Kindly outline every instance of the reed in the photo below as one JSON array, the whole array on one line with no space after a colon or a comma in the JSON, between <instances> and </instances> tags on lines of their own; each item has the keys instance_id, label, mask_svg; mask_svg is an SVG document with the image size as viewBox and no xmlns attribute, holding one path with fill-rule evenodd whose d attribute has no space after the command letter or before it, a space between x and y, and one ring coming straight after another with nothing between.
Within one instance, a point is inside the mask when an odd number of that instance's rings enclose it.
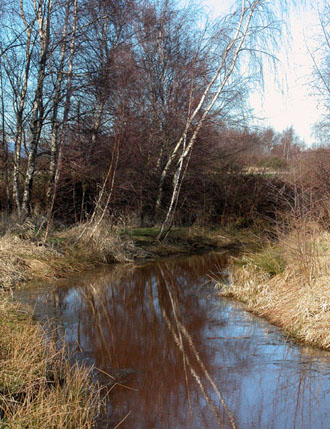
<instances>
[{"instance_id":1,"label":"reed","mask_svg":"<svg viewBox=\"0 0 330 429\"><path fill-rule=\"evenodd\" d=\"M93 382L88 369L77 365L70 365L63 348L59 350L54 342L46 339L44 332L40 325L33 323L31 319L18 304L12 303L6 294L2 291L0 310L0 325L1 330L0 345L0 428L21 428L25 427L42 429L51 428L91 428L95 426L102 407L102 403L99 386Z\"/></svg>"},{"instance_id":2,"label":"reed","mask_svg":"<svg viewBox=\"0 0 330 429\"><path fill-rule=\"evenodd\" d=\"M129 237L124 236L120 233L122 229L121 225L115 225L107 220L103 220L102 222L78 224L58 234L58 237L69 243L71 255L75 255L76 259L84 260L96 263L128 262L133 260L139 252L134 245L133 241Z\"/></svg>"}]
</instances>

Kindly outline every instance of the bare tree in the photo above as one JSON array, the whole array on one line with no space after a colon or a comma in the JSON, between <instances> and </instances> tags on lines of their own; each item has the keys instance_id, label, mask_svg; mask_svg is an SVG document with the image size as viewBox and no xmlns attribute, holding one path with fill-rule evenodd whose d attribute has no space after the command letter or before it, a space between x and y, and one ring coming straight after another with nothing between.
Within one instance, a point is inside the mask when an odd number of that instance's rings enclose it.
<instances>
[{"instance_id":1,"label":"bare tree","mask_svg":"<svg viewBox=\"0 0 330 429\"><path fill-rule=\"evenodd\" d=\"M13 197L19 217L21 214L21 204L19 192L19 184L20 168L22 145L24 129L24 123L25 119L24 114L26 107L28 92L28 86L30 75L32 57L34 48L34 44L32 38L32 29L35 21L35 17L28 21L24 8L24 0L20 0L20 17L23 22L26 35L26 39L20 40L20 41L25 48L23 64L23 76L16 72L17 65L17 55L13 53L13 60L6 58L5 68L12 91L16 122L15 143L13 159Z\"/></svg>"},{"instance_id":2,"label":"bare tree","mask_svg":"<svg viewBox=\"0 0 330 429\"><path fill-rule=\"evenodd\" d=\"M5 102L5 95L3 77L3 69L2 60L0 56L0 83L1 99L0 103L1 105L1 120L0 124L1 130L1 144L3 163L2 163L6 194L6 210L9 211L11 207L11 196L9 176L10 175L9 170L9 156L7 136L6 129L6 125Z\"/></svg>"},{"instance_id":3,"label":"bare tree","mask_svg":"<svg viewBox=\"0 0 330 429\"><path fill-rule=\"evenodd\" d=\"M7 33L2 33L0 45L1 77L0 118L2 162L6 167L1 189L12 187L11 199L22 219L29 214L35 199L48 210L48 227L54 214L76 220L89 219L96 225L109 213L138 210L142 222L148 223L160 219L164 220L160 239L172 225L181 192L185 192L186 200L192 195L187 187L199 180L198 171L212 164L212 150L223 143L224 130L230 130L233 116L240 127L228 141L236 141L237 147L227 146L226 152L234 153L251 143L254 137L244 132L241 111L253 79L261 79L261 57L271 52L267 44L270 34L276 34L277 24L273 15L267 13L270 3L265 0L237 0L236 9L216 23L210 23L202 29L200 17L194 8L184 7L173 0L116 1L110 0L13 0L10 5L20 6L6 15ZM193 201L184 201L180 213L194 206ZM32 195L32 184L40 185ZM11 154L11 141L16 144ZM283 150L288 157L287 146ZM3 5L5 11L11 6Z\"/></svg>"},{"instance_id":4,"label":"bare tree","mask_svg":"<svg viewBox=\"0 0 330 429\"><path fill-rule=\"evenodd\" d=\"M108 208L112 194L119 156L119 150L125 126L125 121L127 98L129 83L126 75L131 71L132 54L131 50L132 38L132 23L135 5L133 1L128 1L124 6L109 0L96 1L87 0L86 9L91 23L84 44L84 49L81 55L85 67L87 79L86 80L82 103L86 108L85 117L89 119L86 129L88 147L86 157L87 164L92 165L91 160L101 140L110 142L114 142L112 148L107 171L98 186L99 192L89 221L92 223L98 216L98 223L102 220ZM83 213L84 201L84 190L81 206Z\"/></svg>"},{"instance_id":5,"label":"bare tree","mask_svg":"<svg viewBox=\"0 0 330 429\"><path fill-rule=\"evenodd\" d=\"M75 50L77 24L78 0L73 0L73 17L71 33L71 40L69 50L69 60L67 74L67 82L61 134L59 144L57 144L57 137L58 129L57 118L58 104L54 104L53 110L52 125L53 126L52 137L50 172L49 195L49 202L48 217L44 240L46 242L52 217L59 179L60 177L64 143L66 135L66 130L71 104L73 69L73 65ZM63 71L66 46L64 45L61 50L61 58L60 67L55 96L55 103L58 103L60 98L60 93L64 70ZM63 30L63 36L65 39L67 28L66 30L67 21L70 11L70 5L68 1L65 16L65 26Z\"/></svg>"},{"instance_id":6,"label":"bare tree","mask_svg":"<svg viewBox=\"0 0 330 429\"><path fill-rule=\"evenodd\" d=\"M210 68L209 48L203 42L204 31L197 30L198 11L190 7L184 8L178 8L173 1L164 0L156 4L147 2L141 10L137 26L137 55L140 69L144 71L141 77L144 90L140 97L144 99L145 121L148 125L148 138L149 142L148 158L152 160L150 167L156 178L160 176L158 187L158 196L155 208L155 218L159 217L165 179L167 175L167 169L164 174L164 168L176 143L179 138L189 110L195 99L197 99ZM186 94L192 93L189 98ZM191 31L193 27L195 31Z\"/></svg>"},{"instance_id":7,"label":"bare tree","mask_svg":"<svg viewBox=\"0 0 330 429\"><path fill-rule=\"evenodd\" d=\"M22 214L25 216L30 214L30 206L33 180L35 171L36 156L44 119L44 104L43 95L44 85L49 57L50 31L52 8L53 10L53 0L33 0L33 6L35 15L38 25L39 47L39 67L37 81L34 98L30 126L31 136L24 187L22 203Z\"/></svg>"},{"instance_id":8,"label":"bare tree","mask_svg":"<svg viewBox=\"0 0 330 429\"><path fill-rule=\"evenodd\" d=\"M223 21L227 26L228 36L226 44L221 54L218 65L213 75L207 83L198 103L196 107L191 111L187 117L185 127L183 132L172 152L162 172L162 178L166 176L170 167L175 163L175 171L172 186L172 194L171 199L164 222L162 224L158 239L166 235L173 222L173 218L176 208L181 187L198 134L206 119L225 90L235 70L239 65L240 58L247 59L244 55L247 51L255 59L255 53L258 51L264 52L260 38L261 33L264 38L271 27L274 32L273 17L266 15L268 22L262 22L266 9L266 2L262 0L247 1L241 0L240 7Z\"/></svg>"},{"instance_id":9,"label":"bare tree","mask_svg":"<svg viewBox=\"0 0 330 429\"><path fill-rule=\"evenodd\" d=\"M62 97L62 90L63 80L66 74L64 69L67 52L67 46L68 42L67 37L69 16L71 12L71 1L68 1L65 8L65 14L62 35L60 54L60 61L59 63L56 77L55 90L52 107L51 122L52 131L51 132L51 140L49 172L49 180L47 192L47 204L48 206L52 195L56 172L58 156L58 133L60 125L59 112L60 104ZM72 72L68 76L68 80L71 80ZM74 32L71 37L74 38ZM71 65L72 60L70 62Z\"/></svg>"}]
</instances>

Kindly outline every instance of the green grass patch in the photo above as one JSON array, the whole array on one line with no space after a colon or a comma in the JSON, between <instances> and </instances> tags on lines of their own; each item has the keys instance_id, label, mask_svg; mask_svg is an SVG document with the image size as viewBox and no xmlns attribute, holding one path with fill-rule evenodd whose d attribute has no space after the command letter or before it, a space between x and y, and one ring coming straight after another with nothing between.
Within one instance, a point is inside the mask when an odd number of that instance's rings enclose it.
<instances>
[{"instance_id":1,"label":"green grass patch","mask_svg":"<svg viewBox=\"0 0 330 429\"><path fill-rule=\"evenodd\" d=\"M126 234L132 237L141 237L145 236L146 237L152 237L156 238L160 231L160 228L158 227L152 227L148 228L144 227L146 228L138 228L128 229L121 232L121 234L125 235Z\"/></svg>"},{"instance_id":2,"label":"green grass patch","mask_svg":"<svg viewBox=\"0 0 330 429\"><path fill-rule=\"evenodd\" d=\"M261 271L268 274L272 277L277 275L283 273L287 265L285 260L280 253L279 249L275 247L268 247L250 257L246 261L246 263L252 263ZM245 261L245 259L242 260Z\"/></svg>"},{"instance_id":3,"label":"green grass patch","mask_svg":"<svg viewBox=\"0 0 330 429\"><path fill-rule=\"evenodd\" d=\"M260 161L258 165L259 167L270 168L276 170L282 170L287 168L289 166L288 165L287 161L284 160L277 157L273 157L275 158L272 158Z\"/></svg>"}]
</instances>

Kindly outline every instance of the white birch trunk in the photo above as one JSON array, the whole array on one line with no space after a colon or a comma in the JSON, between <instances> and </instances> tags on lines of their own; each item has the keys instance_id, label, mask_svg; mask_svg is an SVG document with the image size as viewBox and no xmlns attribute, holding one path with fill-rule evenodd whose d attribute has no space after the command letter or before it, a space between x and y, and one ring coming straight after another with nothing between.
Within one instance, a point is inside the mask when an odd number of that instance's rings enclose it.
<instances>
[{"instance_id":1,"label":"white birch trunk","mask_svg":"<svg viewBox=\"0 0 330 429\"><path fill-rule=\"evenodd\" d=\"M15 145L13 157L13 200L15 203L18 216L19 218L21 215L21 204L19 192L19 183L20 165L22 141L23 129L23 115L25 106L30 70L32 52L31 47L31 38L32 34L31 27L27 21L25 15L23 5L23 0L20 0L20 13L26 30L27 38L25 52L26 65L25 66L23 82L22 88L19 95L18 105L16 113L16 128Z\"/></svg>"},{"instance_id":2,"label":"white birch trunk","mask_svg":"<svg viewBox=\"0 0 330 429\"><path fill-rule=\"evenodd\" d=\"M214 105L223 91L226 84L233 72L237 63L238 57L246 39L254 13L261 0L257 0L250 6L246 7L245 0L242 0L242 4L240 18L234 36L228 44L224 52L220 63L216 71L207 86L197 106L191 115L187 119L185 129L182 135L174 149L162 173L161 181L164 181L168 171L172 164L176 159L181 148L182 152L177 161L177 166L173 180L173 187L171 199L165 219L162 224L158 239L162 239L165 232L166 236L166 228L171 227L184 174L182 174L184 161L191 152L199 132L207 116L208 116ZM193 121L201 110L208 95L222 72L225 72L219 83L218 87L210 102L205 108L191 136L187 145L186 144L187 136L192 126ZM230 53L234 52L228 68L227 60ZM157 200L158 205L161 201Z\"/></svg>"},{"instance_id":3,"label":"white birch trunk","mask_svg":"<svg viewBox=\"0 0 330 429\"><path fill-rule=\"evenodd\" d=\"M30 215L30 207L33 181L35 170L35 166L37 151L41 133L44 117L43 94L43 89L46 72L46 68L48 59L50 29L50 22L53 3L53 0L48 0L47 11L47 17L44 16L42 10L42 0L38 0L38 5L35 0L34 1L34 7L37 20L39 27L40 53L40 59L37 84L33 106L31 124L30 122L31 138L24 187L22 206L22 215L26 216Z\"/></svg>"}]
</instances>

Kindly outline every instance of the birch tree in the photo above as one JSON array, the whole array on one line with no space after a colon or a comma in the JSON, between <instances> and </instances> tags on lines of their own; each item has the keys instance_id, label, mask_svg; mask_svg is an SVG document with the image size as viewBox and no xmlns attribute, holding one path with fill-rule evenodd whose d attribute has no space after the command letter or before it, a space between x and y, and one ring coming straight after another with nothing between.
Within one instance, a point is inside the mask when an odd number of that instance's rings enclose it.
<instances>
[{"instance_id":1,"label":"birch tree","mask_svg":"<svg viewBox=\"0 0 330 429\"><path fill-rule=\"evenodd\" d=\"M31 135L24 186L22 202L22 216L30 215L30 208L32 188L35 170L36 159L38 147L44 119L44 105L43 94L49 56L50 32L52 9L53 11L53 0L33 0L33 7L38 28L39 46L39 67L31 117L30 128Z\"/></svg>"},{"instance_id":2,"label":"birch tree","mask_svg":"<svg viewBox=\"0 0 330 429\"><path fill-rule=\"evenodd\" d=\"M185 7L178 7L173 1L165 0L156 3L146 3L141 10L137 27L137 55L139 66L143 71L141 83L144 89L143 95L145 111L145 121L148 125L148 156L150 168L155 177L159 177L181 133L188 112L201 89L210 68L210 62L208 57L209 49L202 43L204 32L198 29L199 11L191 6ZM159 216L165 176L158 185L158 200L154 209L156 220Z\"/></svg>"},{"instance_id":3,"label":"birch tree","mask_svg":"<svg viewBox=\"0 0 330 429\"><path fill-rule=\"evenodd\" d=\"M11 197L9 177L9 158L8 143L6 129L5 99L5 95L3 79L3 70L1 56L0 59L0 85L1 99L0 103L1 111L0 109L1 115L1 119L0 123L1 131L1 135L0 137L1 141L2 159L3 177L5 185L6 197L6 209L8 213L10 211L11 201Z\"/></svg>"},{"instance_id":4,"label":"birch tree","mask_svg":"<svg viewBox=\"0 0 330 429\"><path fill-rule=\"evenodd\" d=\"M77 23L78 5L78 0L73 0L73 15L71 33L71 39L69 49L69 57L68 68L66 72L67 76L66 94L65 99L61 132L59 144L57 140L58 128L58 120L57 116L58 110L58 103L60 99L60 94L64 70L63 71L66 46L64 41L61 50L61 56L60 67L55 95L55 101L53 109L52 124L51 158L50 167L49 200L48 217L44 240L46 242L52 217L61 170L63 153L63 148L65 140L70 108L71 108L72 85L73 73L73 66L75 50ZM63 38L66 39L68 17L71 10L69 2L67 4L65 16L65 25L63 31Z\"/></svg>"},{"instance_id":5,"label":"birch tree","mask_svg":"<svg viewBox=\"0 0 330 429\"><path fill-rule=\"evenodd\" d=\"M28 95L28 85L30 77L31 65L32 57L34 49L34 44L32 38L32 30L36 18L28 19L24 10L24 0L20 0L19 14L24 26L24 30L26 34L25 40L20 39L21 43L25 46L23 64L23 74L17 73L15 69L17 66L16 53L13 57L13 62L7 57L5 68L14 97L13 101L16 120L15 142L13 158L13 200L16 206L16 207L19 218L21 214L21 203L19 191L20 168L22 145L25 119L24 116Z\"/></svg>"},{"instance_id":6,"label":"birch tree","mask_svg":"<svg viewBox=\"0 0 330 429\"><path fill-rule=\"evenodd\" d=\"M68 1L65 8L65 14L62 33L62 39L60 43L60 60L57 71L51 118L51 125L52 131L51 131L50 154L49 173L48 186L46 198L49 206L52 195L56 172L58 156L58 133L60 125L59 113L60 105L62 98L62 93L63 81L66 76L65 70L64 70L67 53L67 46L68 42L67 38L69 17L71 10L71 1ZM68 84L71 79L72 73L68 75ZM73 33L71 38L74 38Z\"/></svg>"},{"instance_id":7,"label":"birch tree","mask_svg":"<svg viewBox=\"0 0 330 429\"><path fill-rule=\"evenodd\" d=\"M126 101L129 83L126 79L127 69L124 64L131 61L132 22L135 8L134 2L128 1L125 5L107 0L90 1L86 2L88 6L88 14L91 24L86 36L85 51L82 56L87 73L85 96L83 101L86 107L86 114L89 118L90 135L87 156L87 164L90 164L101 135L106 136L108 141L113 143L107 171L103 180L99 185L99 193L88 223L92 223L98 218L98 223L102 220L106 213L111 200L122 138L124 130ZM84 191L83 189L82 210L84 205ZM123 80L127 86L123 89ZM86 102L90 103L86 106Z\"/></svg>"},{"instance_id":8,"label":"birch tree","mask_svg":"<svg viewBox=\"0 0 330 429\"><path fill-rule=\"evenodd\" d=\"M208 82L196 107L187 115L185 126L181 136L174 148L161 174L160 182L163 183L171 167L174 166L174 174L172 182L172 193L169 206L159 234L157 239L162 239L168 232L172 224L179 197L181 187L198 134L206 119L224 92L234 72L238 69L241 59L247 61L247 52L256 61L256 52L264 53L267 49L267 41L277 30L275 26L273 15L267 15L266 0L242 0L239 7L223 21L226 26L229 36L220 56L215 72ZM160 191L156 204L160 206L162 195ZM261 43L263 37L265 44Z\"/></svg>"}]
</instances>

